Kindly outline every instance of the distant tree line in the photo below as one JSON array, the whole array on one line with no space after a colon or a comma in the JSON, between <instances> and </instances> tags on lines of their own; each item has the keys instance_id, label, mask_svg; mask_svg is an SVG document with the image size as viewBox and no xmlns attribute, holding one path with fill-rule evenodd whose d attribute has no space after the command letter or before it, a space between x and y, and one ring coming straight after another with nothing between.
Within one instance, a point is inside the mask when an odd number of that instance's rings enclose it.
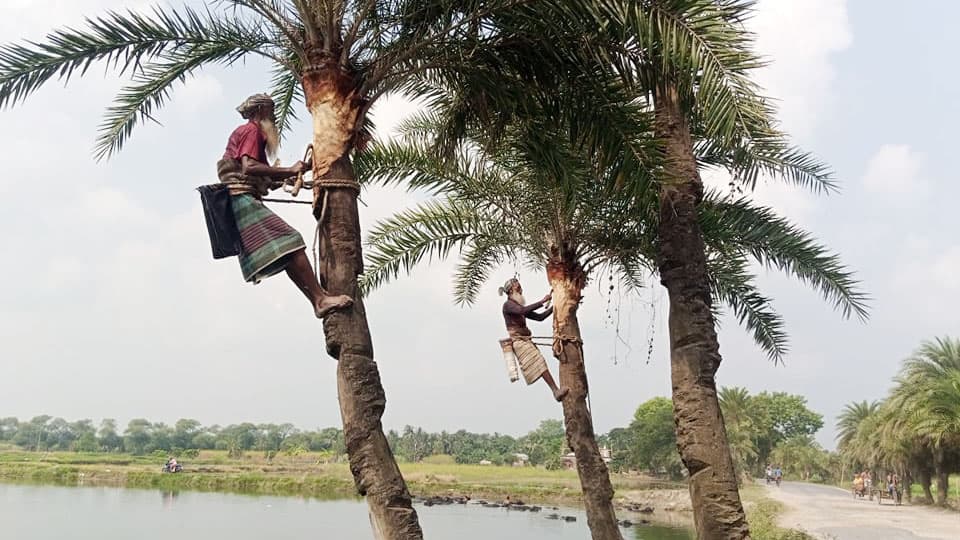
<instances>
[{"instance_id":1,"label":"distant tree line","mask_svg":"<svg viewBox=\"0 0 960 540\"><path fill-rule=\"evenodd\" d=\"M779 464L788 475L798 479L826 481L832 477L831 454L820 447L812 437L823 425L823 416L808 409L805 397L779 392L764 392L754 395L741 388L721 388L719 398L735 466L741 477L754 477L762 475L767 464ZM684 470L676 449L672 401L666 398L656 397L639 405L630 426L614 429L603 439L612 450L611 469L616 470L639 470L676 479L681 478Z\"/></svg>"},{"instance_id":2,"label":"distant tree line","mask_svg":"<svg viewBox=\"0 0 960 540\"><path fill-rule=\"evenodd\" d=\"M925 342L910 356L903 361L900 372L893 380L893 385L883 400L853 402L846 406L837 421L838 447L842 459L843 481L849 485L853 474L869 470L875 481L886 473L896 473L906 484L917 483L922 490L922 502L949 505L949 474L960 473L960 339L945 337ZM905 494L910 501L912 494L908 489Z\"/></svg>"},{"instance_id":3,"label":"distant tree line","mask_svg":"<svg viewBox=\"0 0 960 540\"><path fill-rule=\"evenodd\" d=\"M244 423L225 426L202 426L197 420L181 419L172 426L161 422L153 423L144 419L132 419L121 433L114 419L105 419L97 426L90 420L68 421L42 414L25 422L12 417L0 419L0 442L11 443L25 450L38 451L117 452L141 455L160 451L179 453L188 450L225 450L234 455L247 451L277 452L282 451L328 451L335 454L345 453L345 446L342 431L336 428L327 428L314 431L299 430L291 424L262 424Z\"/></svg>"},{"instance_id":4,"label":"distant tree line","mask_svg":"<svg viewBox=\"0 0 960 540\"><path fill-rule=\"evenodd\" d=\"M28 451L112 452L145 455L160 451L177 454L192 450L223 450L234 456L251 451L262 451L266 453L328 452L335 456L343 455L346 451L342 430L333 427L312 431L299 429L291 424L250 423L204 426L194 419L181 419L172 425L140 419L131 420L121 433L115 420L106 418L97 425L87 419L72 422L42 414L25 422L12 417L0 418L0 443L11 444ZM558 467L564 446L564 432L561 420L544 420L538 428L519 438L507 435L474 433L465 431L431 433L408 425L401 431L390 430L386 437L400 460L416 462L435 454L451 455L457 463L478 463L488 461L494 464L511 464L519 453L527 454L529 464Z\"/></svg>"},{"instance_id":5,"label":"distant tree line","mask_svg":"<svg viewBox=\"0 0 960 540\"><path fill-rule=\"evenodd\" d=\"M328 452L333 460L346 453L342 430L333 427L311 431L298 429L291 424L240 424L203 426L197 420L181 419L172 425L140 419L131 420L122 433L113 419L104 419L97 427L90 419L72 422L44 415L24 422L12 417L0 419L0 441L31 451L115 452L143 455L161 452L176 454L200 450L223 450L236 457L250 451L261 451L270 456L277 453ZM829 471L829 455L814 442L812 437L823 425L822 416L807 409L803 396L765 392L752 396L741 388L723 388L720 395L730 442L737 466L743 475L760 475L765 464L775 459L792 476L824 481ZM563 455L568 452L563 424L560 419L546 419L535 429L520 437L496 433L474 433L467 430L431 432L410 425L387 433L388 441L399 461L418 462L435 455L449 455L456 463L508 465L515 462L518 454L525 454L525 463L553 469L561 467ZM672 402L669 398L657 397L645 402L638 407L630 424L598 437L599 444L611 450L610 468L617 472L638 471L673 479L681 479L684 470L677 453Z\"/></svg>"}]
</instances>

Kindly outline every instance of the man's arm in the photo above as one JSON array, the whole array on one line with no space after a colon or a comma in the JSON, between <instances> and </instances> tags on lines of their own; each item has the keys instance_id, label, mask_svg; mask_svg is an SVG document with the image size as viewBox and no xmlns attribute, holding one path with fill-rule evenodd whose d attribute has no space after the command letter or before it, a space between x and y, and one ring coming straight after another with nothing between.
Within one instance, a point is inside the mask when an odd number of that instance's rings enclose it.
<instances>
[{"instance_id":1,"label":"man's arm","mask_svg":"<svg viewBox=\"0 0 960 540\"><path fill-rule=\"evenodd\" d=\"M241 161L243 175L267 177L281 180L295 176L301 172L309 170L308 166L300 160L290 167L273 167L262 163L245 154Z\"/></svg>"},{"instance_id":2,"label":"man's arm","mask_svg":"<svg viewBox=\"0 0 960 540\"><path fill-rule=\"evenodd\" d=\"M527 317L534 312L545 304L550 299L552 295L548 293L544 298L537 302L526 306L523 306L513 301L507 301L504 306L504 313L515 315L522 315ZM550 314L548 313L547 315L543 315L543 319ZM542 318L535 320L543 320Z\"/></svg>"},{"instance_id":3,"label":"man's arm","mask_svg":"<svg viewBox=\"0 0 960 540\"><path fill-rule=\"evenodd\" d=\"M516 302L511 300L511 301L506 302L503 309L505 314L520 315L526 316L538 309L544 304L544 301L540 301L526 306L521 305Z\"/></svg>"},{"instance_id":4,"label":"man's arm","mask_svg":"<svg viewBox=\"0 0 960 540\"><path fill-rule=\"evenodd\" d=\"M525 314L526 318L538 321L543 321L553 313L553 307L551 307L542 312L531 311Z\"/></svg>"}]
</instances>

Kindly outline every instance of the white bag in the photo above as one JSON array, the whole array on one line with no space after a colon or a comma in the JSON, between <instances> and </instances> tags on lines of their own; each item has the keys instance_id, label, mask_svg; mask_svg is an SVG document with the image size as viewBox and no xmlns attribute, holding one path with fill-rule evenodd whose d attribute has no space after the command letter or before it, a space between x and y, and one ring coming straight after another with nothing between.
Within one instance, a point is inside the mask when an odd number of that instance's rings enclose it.
<instances>
[{"instance_id":1,"label":"white bag","mask_svg":"<svg viewBox=\"0 0 960 540\"><path fill-rule=\"evenodd\" d=\"M512 339L508 338L499 340L506 365L509 378L511 383L516 382L519 378L519 373L518 360L513 348Z\"/></svg>"}]
</instances>

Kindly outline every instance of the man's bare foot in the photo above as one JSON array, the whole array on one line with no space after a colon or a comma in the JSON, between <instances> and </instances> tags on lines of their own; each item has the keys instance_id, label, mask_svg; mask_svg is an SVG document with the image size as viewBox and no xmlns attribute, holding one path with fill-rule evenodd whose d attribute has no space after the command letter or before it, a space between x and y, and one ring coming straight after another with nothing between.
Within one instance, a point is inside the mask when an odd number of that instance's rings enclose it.
<instances>
[{"instance_id":1,"label":"man's bare foot","mask_svg":"<svg viewBox=\"0 0 960 540\"><path fill-rule=\"evenodd\" d=\"M347 308L353 304L353 299L346 295L340 295L336 296L324 296L315 306L315 311L316 317L322 319L331 313L335 311Z\"/></svg>"},{"instance_id":2,"label":"man's bare foot","mask_svg":"<svg viewBox=\"0 0 960 540\"><path fill-rule=\"evenodd\" d=\"M556 401L561 403L565 396L569 393L569 389L567 388L560 388L553 392Z\"/></svg>"}]
</instances>

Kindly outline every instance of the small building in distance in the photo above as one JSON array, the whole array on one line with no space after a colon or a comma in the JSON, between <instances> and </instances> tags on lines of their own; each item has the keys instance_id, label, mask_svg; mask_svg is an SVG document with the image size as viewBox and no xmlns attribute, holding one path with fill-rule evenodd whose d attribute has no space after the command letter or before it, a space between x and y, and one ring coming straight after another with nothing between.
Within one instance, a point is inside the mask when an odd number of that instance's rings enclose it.
<instances>
[{"instance_id":1,"label":"small building in distance","mask_svg":"<svg viewBox=\"0 0 960 540\"><path fill-rule=\"evenodd\" d=\"M512 465L516 467L521 467L529 465L529 455L522 453L515 453L514 456L514 460Z\"/></svg>"},{"instance_id":2,"label":"small building in distance","mask_svg":"<svg viewBox=\"0 0 960 540\"><path fill-rule=\"evenodd\" d=\"M565 469L574 469L576 466L576 457L573 452L569 452L561 457L562 464ZM612 454L609 448L605 446L600 448L600 455L605 464L609 464L612 459Z\"/></svg>"}]
</instances>

